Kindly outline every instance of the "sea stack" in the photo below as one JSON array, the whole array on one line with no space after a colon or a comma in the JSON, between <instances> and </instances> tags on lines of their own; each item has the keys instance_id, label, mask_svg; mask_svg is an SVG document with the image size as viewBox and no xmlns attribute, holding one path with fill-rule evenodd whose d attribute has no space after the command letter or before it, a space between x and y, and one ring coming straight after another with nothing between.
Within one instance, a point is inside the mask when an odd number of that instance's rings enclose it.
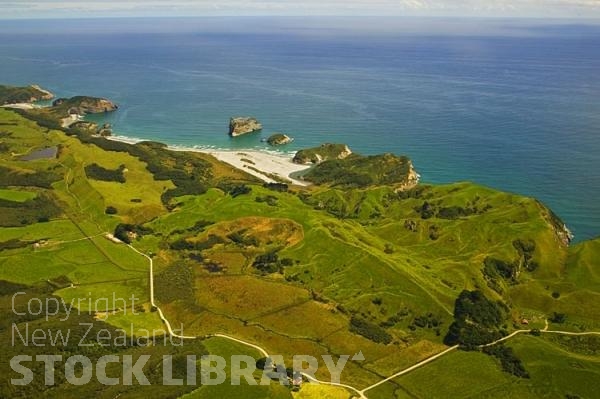
<instances>
[{"instance_id":1,"label":"sea stack","mask_svg":"<svg viewBox=\"0 0 600 399\"><path fill-rule=\"evenodd\" d=\"M235 117L230 119L229 128L229 134L234 137L262 130L262 125L256 118L252 117Z\"/></svg>"},{"instance_id":2,"label":"sea stack","mask_svg":"<svg viewBox=\"0 0 600 399\"><path fill-rule=\"evenodd\" d=\"M267 143L272 146L284 145L292 142L293 138L290 137L285 134L281 133L276 133L272 135L267 139Z\"/></svg>"}]
</instances>

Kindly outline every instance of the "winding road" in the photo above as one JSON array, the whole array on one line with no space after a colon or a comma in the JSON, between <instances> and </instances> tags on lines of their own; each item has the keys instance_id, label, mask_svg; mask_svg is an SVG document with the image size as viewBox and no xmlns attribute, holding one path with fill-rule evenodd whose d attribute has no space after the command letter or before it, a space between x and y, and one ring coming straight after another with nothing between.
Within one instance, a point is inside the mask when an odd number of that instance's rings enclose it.
<instances>
[{"instance_id":1,"label":"winding road","mask_svg":"<svg viewBox=\"0 0 600 399\"><path fill-rule=\"evenodd\" d=\"M255 349L260 352L263 357L270 357L269 353L263 348L255 344L233 337L223 334L217 333L203 337L179 335L173 331L170 323L160 308L155 304L154 293L153 262L151 257L135 248L130 244L125 244L132 250L146 258L149 263L149 273L150 295L151 305L155 308L158 313L160 318L167 328L167 330L171 336L181 339L195 339L213 337L217 337L230 340L247 346ZM394 379L406 374L431 362L459 348L459 345L455 345L441 352L413 365L361 390L353 386L345 384L319 380L305 373L301 373L307 379L315 383L340 387L347 389L357 394L359 399L367 399L366 392ZM596 335L600 336L600 332L574 332L555 330L548 330L548 323L546 319L546 324L544 329L540 330L540 333L549 333L575 336ZM530 329L517 330L502 338L488 344L482 345L479 347L489 347L505 341L517 335L525 333L532 333Z\"/></svg>"},{"instance_id":2,"label":"winding road","mask_svg":"<svg viewBox=\"0 0 600 399\"><path fill-rule=\"evenodd\" d=\"M99 234L110 238L115 243L120 242L126 245L133 251L147 259L149 263L149 279L150 299L151 305L157 312L161 320L165 325L170 336L182 339L190 340L195 339L203 339L211 337L217 337L230 340L258 350L265 357L269 357L268 352L263 348L255 344L233 337L223 334L217 333L205 336L189 336L176 334L173 330L171 324L155 301L154 292L153 259L130 244L126 244L112 236L112 234L106 232ZM423 366L449 353L458 349L459 345L455 345L439 353L421 361L382 380L363 389L362 390L350 385L319 380L305 373L301 373L307 379L315 383L340 387L347 389L357 394L359 399L368 399L365 393L383 384ZM555 330L548 330L548 323L546 319L544 329L538 331L541 333L556 334L575 336L598 335L600 336L600 332L595 331L587 332L574 332ZM505 341L517 335L525 333L532 333L531 329L521 330L517 330L502 338L488 344L482 345L479 347L488 347ZM69 176L72 172L71 168L61 163L62 166L68 169L69 173L65 174L65 184L67 193L71 195L76 201L81 210L81 204L78 198L70 189ZM80 240L96 238L98 235L88 236ZM79 240L59 242L62 244L72 242L81 241Z\"/></svg>"}]
</instances>

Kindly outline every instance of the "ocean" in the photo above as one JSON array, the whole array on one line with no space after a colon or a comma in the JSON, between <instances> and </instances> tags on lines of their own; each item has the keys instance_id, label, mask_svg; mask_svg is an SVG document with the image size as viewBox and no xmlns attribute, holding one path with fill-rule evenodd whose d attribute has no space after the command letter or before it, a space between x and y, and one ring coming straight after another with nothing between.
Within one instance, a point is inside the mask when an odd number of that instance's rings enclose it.
<instances>
[{"instance_id":1,"label":"ocean","mask_svg":"<svg viewBox=\"0 0 600 399\"><path fill-rule=\"evenodd\" d=\"M115 114L95 116L95 120L111 123L118 135L156 140L175 145L234 149L268 147L259 140L277 131L295 137L295 142L279 150L288 152L326 142L346 143L356 152L364 154L391 152L411 157L424 182L443 183L467 180L540 199L563 219L579 241L600 235L600 26L590 22L521 20L460 20L389 18L168 18L162 19L117 19L0 21L0 80L2 84L23 85L36 83L60 96L87 95L109 97L121 106ZM264 132L232 139L226 134L230 116L254 115L264 124Z\"/></svg>"}]
</instances>

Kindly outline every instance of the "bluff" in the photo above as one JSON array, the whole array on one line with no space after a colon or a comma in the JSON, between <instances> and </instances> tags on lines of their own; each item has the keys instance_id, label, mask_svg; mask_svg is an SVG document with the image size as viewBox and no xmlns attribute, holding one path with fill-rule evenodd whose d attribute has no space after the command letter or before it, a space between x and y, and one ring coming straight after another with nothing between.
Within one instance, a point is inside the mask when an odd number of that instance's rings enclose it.
<instances>
[{"instance_id":1,"label":"bluff","mask_svg":"<svg viewBox=\"0 0 600 399\"><path fill-rule=\"evenodd\" d=\"M245 134L254 132L262 130L262 125L256 118L250 117L235 117L230 119L229 128L229 134L233 137L239 136Z\"/></svg>"}]
</instances>

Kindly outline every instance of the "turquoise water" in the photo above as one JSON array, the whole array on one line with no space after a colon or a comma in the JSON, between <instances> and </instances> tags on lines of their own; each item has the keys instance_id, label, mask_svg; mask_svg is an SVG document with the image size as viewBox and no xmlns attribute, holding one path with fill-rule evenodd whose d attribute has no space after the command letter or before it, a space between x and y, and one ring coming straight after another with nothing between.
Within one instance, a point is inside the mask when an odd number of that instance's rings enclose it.
<instances>
[{"instance_id":1,"label":"turquoise water","mask_svg":"<svg viewBox=\"0 0 600 399\"><path fill-rule=\"evenodd\" d=\"M121 105L119 112L98 118L111 123L118 134L188 146L212 146L222 148L266 148L259 138L281 131L296 138L284 151L330 142L346 142L354 151L366 154L389 152L410 155L424 182L438 183L469 180L504 190L537 197L557 212L580 240L600 235L600 26L520 21L476 21L445 24L439 20L369 19L212 19L169 20L3 21L0 26L0 81L12 84L37 83L62 96L81 94L110 97ZM233 139L226 136L229 116L252 115L263 121L264 132Z\"/></svg>"}]
</instances>

